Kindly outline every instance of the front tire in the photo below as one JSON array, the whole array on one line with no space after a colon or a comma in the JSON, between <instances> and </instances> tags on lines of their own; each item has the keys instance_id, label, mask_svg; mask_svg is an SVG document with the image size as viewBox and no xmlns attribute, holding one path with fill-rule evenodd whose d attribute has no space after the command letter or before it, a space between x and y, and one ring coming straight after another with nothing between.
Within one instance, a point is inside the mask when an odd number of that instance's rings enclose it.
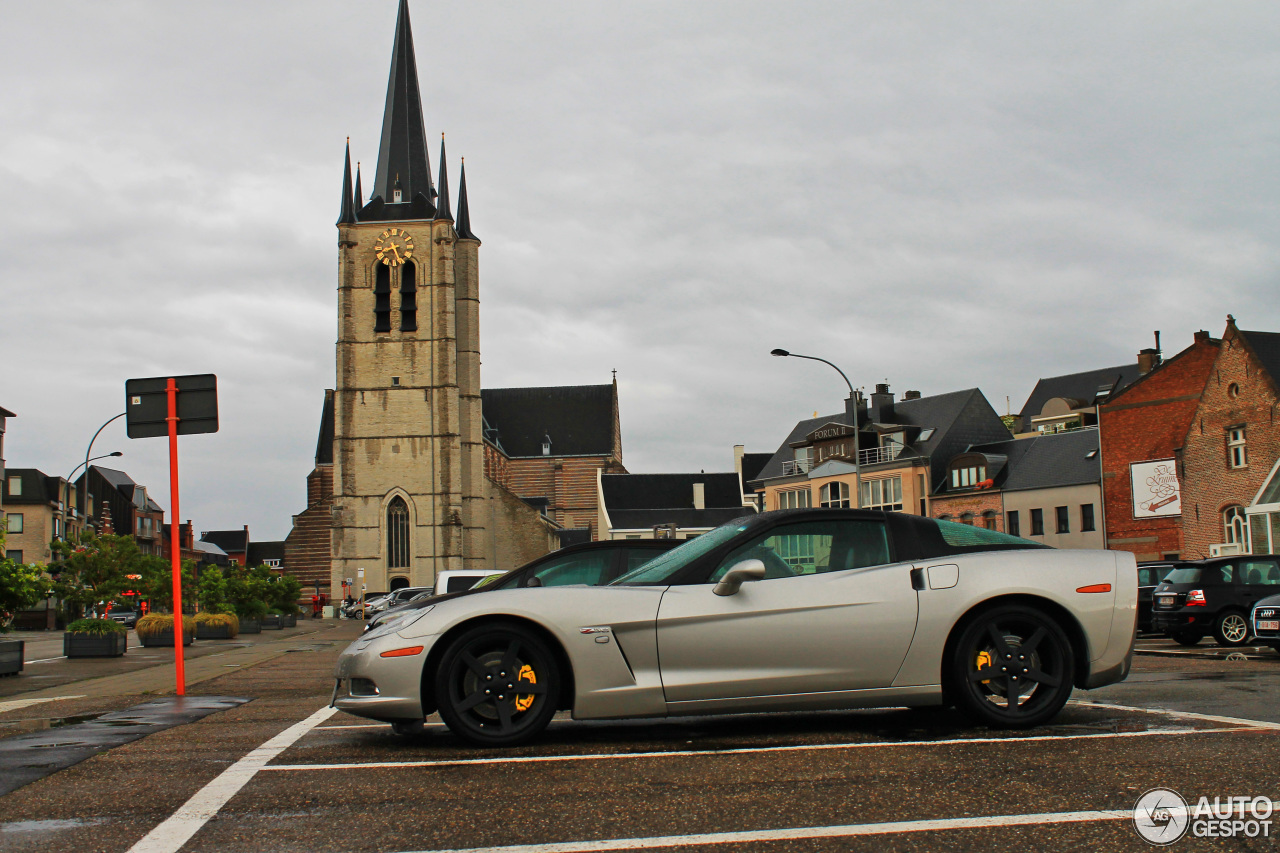
<instances>
[{"instance_id":1,"label":"front tire","mask_svg":"<svg viewBox=\"0 0 1280 853\"><path fill-rule=\"evenodd\" d=\"M1218 645L1226 647L1237 647L1245 645L1249 637L1249 626L1246 616L1238 611L1228 610L1220 614L1214 625L1214 635Z\"/></svg>"},{"instance_id":2,"label":"front tire","mask_svg":"<svg viewBox=\"0 0 1280 853\"><path fill-rule=\"evenodd\" d=\"M1033 607L1015 604L1002 606L981 613L962 629L947 667L948 694L967 715L992 728L1025 728L1042 724L1053 718L1065 704L1071 693L1074 670L1074 653L1065 631L1053 617Z\"/></svg>"},{"instance_id":3,"label":"front tire","mask_svg":"<svg viewBox=\"0 0 1280 853\"><path fill-rule=\"evenodd\" d=\"M454 638L442 656L435 677L435 695L441 717L452 732L472 744L483 746L510 746L526 742L544 730L556 712L562 678L555 656L539 636L522 626L508 623L494 623L475 627Z\"/></svg>"}]
</instances>

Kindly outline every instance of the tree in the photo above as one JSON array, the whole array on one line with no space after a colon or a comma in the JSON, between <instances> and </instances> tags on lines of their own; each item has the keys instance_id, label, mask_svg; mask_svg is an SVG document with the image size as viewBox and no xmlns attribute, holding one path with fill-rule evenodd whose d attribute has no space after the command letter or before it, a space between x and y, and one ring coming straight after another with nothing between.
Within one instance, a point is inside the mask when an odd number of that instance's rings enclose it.
<instances>
[{"instance_id":1,"label":"tree","mask_svg":"<svg viewBox=\"0 0 1280 853\"><path fill-rule=\"evenodd\" d=\"M155 556L144 555L140 563L140 570L139 590L150 603L152 610L156 612L171 612L173 608L172 569L171 561ZM181 570L182 596L184 608L194 607L198 599L199 589L195 572L196 564L192 559L181 561Z\"/></svg>"},{"instance_id":2,"label":"tree","mask_svg":"<svg viewBox=\"0 0 1280 853\"><path fill-rule=\"evenodd\" d=\"M4 556L5 532L0 528L0 631L8 631L13 618L18 611L30 608L44 598L49 587L49 580L43 576L42 568L36 565L19 563Z\"/></svg>"},{"instance_id":3,"label":"tree","mask_svg":"<svg viewBox=\"0 0 1280 853\"><path fill-rule=\"evenodd\" d=\"M50 574L54 579L53 588L58 596L73 609L72 616L78 618L86 608L118 598L123 591L131 588L134 582L127 576L143 572L144 558L132 537L124 535L97 535L85 531L75 541L57 540L51 544L56 560L48 566Z\"/></svg>"},{"instance_id":4,"label":"tree","mask_svg":"<svg viewBox=\"0 0 1280 853\"><path fill-rule=\"evenodd\" d=\"M211 613L222 613L231 612L233 607L228 595L228 580L217 566L207 566L201 574L199 582L199 594L198 598L201 609Z\"/></svg>"}]
</instances>

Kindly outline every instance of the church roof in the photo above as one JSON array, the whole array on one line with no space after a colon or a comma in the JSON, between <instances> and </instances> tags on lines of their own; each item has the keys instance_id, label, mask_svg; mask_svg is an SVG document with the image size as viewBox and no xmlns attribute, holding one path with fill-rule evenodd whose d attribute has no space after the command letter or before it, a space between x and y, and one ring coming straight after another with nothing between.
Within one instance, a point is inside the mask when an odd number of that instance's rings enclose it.
<instances>
[{"instance_id":1,"label":"church roof","mask_svg":"<svg viewBox=\"0 0 1280 853\"><path fill-rule=\"evenodd\" d=\"M446 162L446 153L444 137L442 133L441 139L438 186L439 187L435 218L437 220L453 220L451 209Z\"/></svg>"},{"instance_id":2,"label":"church roof","mask_svg":"<svg viewBox=\"0 0 1280 853\"><path fill-rule=\"evenodd\" d=\"M481 391L483 417L491 429L491 437L509 457L543 457L543 443L549 439L551 456L611 455L615 447L615 390L612 384L603 385L486 389Z\"/></svg>"},{"instance_id":3,"label":"church roof","mask_svg":"<svg viewBox=\"0 0 1280 853\"><path fill-rule=\"evenodd\" d=\"M465 158L463 158L460 172L458 210L455 226L455 232L460 239L478 239L470 229L469 207L467 195L465 167Z\"/></svg>"},{"instance_id":4,"label":"church roof","mask_svg":"<svg viewBox=\"0 0 1280 853\"><path fill-rule=\"evenodd\" d=\"M432 181L413 42L407 0L401 0L398 14L379 151L376 166L373 196L380 196L387 205L394 201L392 190L400 182L404 203L412 203L420 193L431 206L437 193Z\"/></svg>"}]
</instances>

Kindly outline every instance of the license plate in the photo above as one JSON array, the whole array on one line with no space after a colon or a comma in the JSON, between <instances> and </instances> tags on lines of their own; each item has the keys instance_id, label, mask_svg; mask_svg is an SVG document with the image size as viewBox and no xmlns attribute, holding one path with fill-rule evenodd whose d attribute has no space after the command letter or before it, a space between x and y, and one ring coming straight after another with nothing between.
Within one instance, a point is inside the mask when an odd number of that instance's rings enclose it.
<instances>
[{"instance_id":1,"label":"license plate","mask_svg":"<svg viewBox=\"0 0 1280 853\"><path fill-rule=\"evenodd\" d=\"M1165 596L1156 596L1156 604L1161 607L1168 608L1173 608L1177 596L1170 595Z\"/></svg>"},{"instance_id":2,"label":"license plate","mask_svg":"<svg viewBox=\"0 0 1280 853\"><path fill-rule=\"evenodd\" d=\"M1280 631L1280 620L1260 620L1256 622L1256 629L1261 630Z\"/></svg>"}]
</instances>

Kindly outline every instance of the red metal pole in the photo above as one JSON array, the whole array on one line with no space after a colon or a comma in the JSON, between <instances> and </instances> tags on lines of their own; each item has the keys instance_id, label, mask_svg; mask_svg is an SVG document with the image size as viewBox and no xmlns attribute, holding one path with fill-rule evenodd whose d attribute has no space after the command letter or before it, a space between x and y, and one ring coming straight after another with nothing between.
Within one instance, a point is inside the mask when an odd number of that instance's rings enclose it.
<instances>
[{"instance_id":1,"label":"red metal pole","mask_svg":"<svg viewBox=\"0 0 1280 853\"><path fill-rule=\"evenodd\" d=\"M177 388L175 378L169 377L166 386L168 409L167 415L169 443L171 503L171 561L173 588L174 643L176 679L176 695L185 696L185 679L181 585L181 560L179 526L179 498L177 436L178 417L176 411Z\"/></svg>"}]
</instances>

